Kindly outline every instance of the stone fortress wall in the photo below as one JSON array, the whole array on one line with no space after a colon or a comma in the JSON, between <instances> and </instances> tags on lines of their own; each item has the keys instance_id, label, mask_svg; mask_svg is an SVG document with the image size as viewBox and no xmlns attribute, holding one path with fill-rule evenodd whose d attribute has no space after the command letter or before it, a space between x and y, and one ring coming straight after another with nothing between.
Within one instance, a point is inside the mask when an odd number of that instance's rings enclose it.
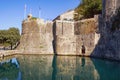
<instances>
[{"instance_id":1,"label":"stone fortress wall","mask_svg":"<svg viewBox=\"0 0 120 80\"><path fill-rule=\"evenodd\" d=\"M97 25L96 20L98 19L94 18L90 18L92 19L88 19L75 22L76 21L59 20L53 21L55 22L47 21L49 22L44 22L40 19L35 19L37 20L32 19L28 19L24 21L23 20L22 27L22 34L20 44L18 48L20 50L25 51L22 53L28 53L28 54L32 53L41 54L49 54L66 55L82 55L82 46L86 47L84 51L86 56L90 56L90 55L94 48L97 41L95 38L98 37L99 39L99 34L96 33Z\"/></svg>"},{"instance_id":2,"label":"stone fortress wall","mask_svg":"<svg viewBox=\"0 0 120 80\"><path fill-rule=\"evenodd\" d=\"M22 27L22 33L21 37L20 44L17 49L20 50L24 51L22 52L24 53L28 53L26 54L34 53L39 54L41 53L46 54L50 53L48 54L53 54L53 50L52 43L53 39L52 30L53 22L46 22L46 23L44 22L40 19L35 19L37 20L32 19L28 19L24 21L23 20Z\"/></svg>"},{"instance_id":3,"label":"stone fortress wall","mask_svg":"<svg viewBox=\"0 0 120 80\"><path fill-rule=\"evenodd\" d=\"M96 44L99 39L100 36L99 33L96 33L97 27L97 18L90 18L92 19L88 19L75 22L71 21L56 20L55 22L56 28L55 27L56 31L56 54L61 55L83 55L82 53L83 53L82 50L82 46L86 47L85 48L85 53L84 55L89 56L90 56L92 52L95 47Z\"/></svg>"},{"instance_id":4,"label":"stone fortress wall","mask_svg":"<svg viewBox=\"0 0 120 80\"><path fill-rule=\"evenodd\" d=\"M22 22L22 33L19 46L18 46L16 50L10 51L2 51L1 54L5 56L7 56L21 53L22 54L48 54L67 55L82 55L83 51L85 54L83 55L87 56L97 57L110 59L115 60L119 60L120 62L120 23L117 24L117 26L113 26L118 28L113 31L111 30L113 23L114 25L114 21L116 18L116 10L120 7L120 0L103 0L103 8L102 15L95 16L94 18L82 20L75 22L72 20L60 20L60 18L59 17L55 18L59 20L57 20L49 21L45 22L41 19L28 18ZM85 49L83 50L83 45ZM118 17L117 17L118 20L120 18Z\"/></svg>"},{"instance_id":5,"label":"stone fortress wall","mask_svg":"<svg viewBox=\"0 0 120 80\"><path fill-rule=\"evenodd\" d=\"M116 60L120 60L120 36L119 38L120 32L120 28L118 26L120 26L120 24L119 24L115 27L119 28L113 31L111 31L112 25L114 21L116 13L116 10L120 7L119 2L120 4L120 0L103 0L103 8L102 15L96 16L94 18L82 20L76 22L72 20L60 20L60 16L59 16L52 22L46 22L46 23L39 19L35 20L25 20L22 25L23 27L21 40L18 49L21 50L25 51L29 53L29 52L34 53L32 52L37 52L40 54L46 54L50 53L60 55L83 55L85 53L84 55L88 56L92 56L96 57L107 58Z\"/></svg>"}]
</instances>

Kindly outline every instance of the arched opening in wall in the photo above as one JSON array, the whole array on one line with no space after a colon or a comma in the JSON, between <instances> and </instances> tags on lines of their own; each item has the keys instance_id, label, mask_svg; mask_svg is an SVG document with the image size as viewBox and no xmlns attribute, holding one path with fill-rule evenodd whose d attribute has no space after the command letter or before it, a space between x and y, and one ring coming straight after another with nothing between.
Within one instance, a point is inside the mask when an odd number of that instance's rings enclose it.
<instances>
[{"instance_id":1,"label":"arched opening in wall","mask_svg":"<svg viewBox=\"0 0 120 80\"><path fill-rule=\"evenodd\" d=\"M81 51L82 55L85 55L86 51L85 46L83 44L82 47Z\"/></svg>"}]
</instances>

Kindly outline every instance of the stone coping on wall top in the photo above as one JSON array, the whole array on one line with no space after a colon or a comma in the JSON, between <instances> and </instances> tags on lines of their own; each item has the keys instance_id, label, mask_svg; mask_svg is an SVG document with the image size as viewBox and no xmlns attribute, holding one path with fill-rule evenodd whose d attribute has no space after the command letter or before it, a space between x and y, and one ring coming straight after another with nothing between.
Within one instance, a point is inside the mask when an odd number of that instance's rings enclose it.
<instances>
[{"instance_id":1,"label":"stone coping on wall top","mask_svg":"<svg viewBox=\"0 0 120 80\"><path fill-rule=\"evenodd\" d=\"M84 34L74 35L67 35L59 34L61 35L56 35L56 37L77 37L82 36L95 35L99 35L101 34L97 33L93 32L95 33Z\"/></svg>"},{"instance_id":2,"label":"stone coping on wall top","mask_svg":"<svg viewBox=\"0 0 120 80\"><path fill-rule=\"evenodd\" d=\"M42 19L30 20L27 19L22 22L23 23L36 22L39 26L39 24L46 25L50 23L54 24L53 23L53 21L47 21L49 20L45 21L43 20L45 19Z\"/></svg>"},{"instance_id":3,"label":"stone coping on wall top","mask_svg":"<svg viewBox=\"0 0 120 80\"><path fill-rule=\"evenodd\" d=\"M37 18L35 19L26 19L22 21L23 23L28 22L35 21L40 22L38 21L43 22L44 22L44 19Z\"/></svg>"},{"instance_id":4,"label":"stone coping on wall top","mask_svg":"<svg viewBox=\"0 0 120 80\"><path fill-rule=\"evenodd\" d=\"M95 21L95 18L88 18L90 19L85 19L77 21L73 21L61 20L56 20L56 22L62 22L71 23L84 22Z\"/></svg>"},{"instance_id":5,"label":"stone coping on wall top","mask_svg":"<svg viewBox=\"0 0 120 80\"><path fill-rule=\"evenodd\" d=\"M57 20L54 22L63 22L70 23L74 23L74 21L70 21L64 20Z\"/></svg>"},{"instance_id":6,"label":"stone coping on wall top","mask_svg":"<svg viewBox=\"0 0 120 80\"><path fill-rule=\"evenodd\" d=\"M79 22L86 22L91 21L95 21L95 18L88 18L90 19L85 19L77 21L75 21L76 23Z\"/></svg>"}]
</instances>

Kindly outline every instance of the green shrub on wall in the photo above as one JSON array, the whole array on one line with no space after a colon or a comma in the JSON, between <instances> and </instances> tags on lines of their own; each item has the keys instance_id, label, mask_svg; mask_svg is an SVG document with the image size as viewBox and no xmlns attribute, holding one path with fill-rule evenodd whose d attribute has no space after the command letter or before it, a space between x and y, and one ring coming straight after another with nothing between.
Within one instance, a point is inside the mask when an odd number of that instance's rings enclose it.
<instances>
[{"instance_id":1,"label":"green shrub on wall","mask_svg":"<svg viewBox=\"0 0 120 80\"><path fill-rule=\"evenodd\" d=\"M32 17L31 20L37 20L37 17Z\"/></svg>"}]
</instances>

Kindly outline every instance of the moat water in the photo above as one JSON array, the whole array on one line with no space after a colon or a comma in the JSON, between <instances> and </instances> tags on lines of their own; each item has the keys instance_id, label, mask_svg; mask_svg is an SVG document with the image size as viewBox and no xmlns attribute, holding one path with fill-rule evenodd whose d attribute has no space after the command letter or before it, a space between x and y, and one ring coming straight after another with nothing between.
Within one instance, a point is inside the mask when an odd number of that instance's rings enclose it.
<instances>
[{"instance_id":1,"label":"moat water","mask_svg":"<svg viewBox=\"0 0 120 80\"><path fill-rule=\"evenodd\" d=\"M75 56L60 56L42 55L19 55L15 56L11 56L3 59L0 59L0 80L120 80L120 62L105 60L91 58Z\"/></svg>"}]
</instances>

